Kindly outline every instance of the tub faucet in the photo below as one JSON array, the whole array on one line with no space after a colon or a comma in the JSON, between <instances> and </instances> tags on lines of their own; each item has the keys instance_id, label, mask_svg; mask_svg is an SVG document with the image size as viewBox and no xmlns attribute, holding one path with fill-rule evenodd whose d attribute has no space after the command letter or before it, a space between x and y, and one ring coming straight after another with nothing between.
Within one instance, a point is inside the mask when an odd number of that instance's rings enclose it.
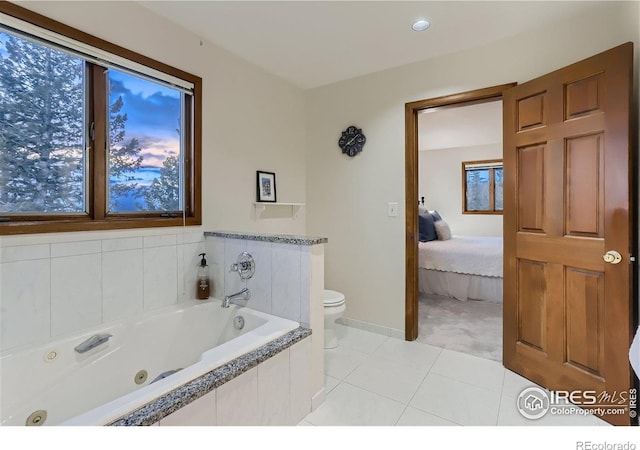
<instances>
[{"instance_id":1,"label":"tub faucet","mask_svg":"<svg viewBox=\"0 0 640 450\"><path fill-rule=\"evenodd\" d=\"M251 296L249 289L245 287L246 288L244 288L238 292L230 295L225 296L222 302L221 306L224 308L228 308L230 304L231 301L237 299L249 300Z\"/></svg>"},{"instance_id":2,"label":"tub faucet","mask_svg":"<svg viewBox=\"0 0 640 450\"><path fill-rule=\"evenodd\" d=\"M103 343L107 342L112 335L110 334L96 334L84 341L74 348L75 351L81 354L86 352L102 344Z\"/></svg>"}]
</instances>

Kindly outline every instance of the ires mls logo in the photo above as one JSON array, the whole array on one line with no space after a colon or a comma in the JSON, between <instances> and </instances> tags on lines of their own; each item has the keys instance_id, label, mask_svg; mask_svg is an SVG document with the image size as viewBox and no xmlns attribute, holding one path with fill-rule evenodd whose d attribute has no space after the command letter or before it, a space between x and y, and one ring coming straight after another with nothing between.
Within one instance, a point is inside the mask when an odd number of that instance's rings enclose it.
<instances>
[{"instance_id":1,"label":"ires mls logo","mask_svg":"<svg viewBox=\"0 0 640 450\"><path fill-rule=\"evenodd\" d=\"M628 391L598 392L594 390L556 391L547 391L539 387L530 387L523 390L517 398L517 409L523 417L533 420L542 418L548 413L555 415L617 415L628 414L632 418L636 417L637 397L635 388Z\"/></svg>"},{"instance_id":2,"label":"ires mls logo","mask_svg":"<svg viewBox=\"0 0 640 450\"><path fill-rule=\"evenodd\" d=\"M536 387L530 387L523 390L517 398L517 406L520 413L525 418L533 420L541 418L548 413L551 404L549 394L543 389Z\"/></svg>"}]
</instances>

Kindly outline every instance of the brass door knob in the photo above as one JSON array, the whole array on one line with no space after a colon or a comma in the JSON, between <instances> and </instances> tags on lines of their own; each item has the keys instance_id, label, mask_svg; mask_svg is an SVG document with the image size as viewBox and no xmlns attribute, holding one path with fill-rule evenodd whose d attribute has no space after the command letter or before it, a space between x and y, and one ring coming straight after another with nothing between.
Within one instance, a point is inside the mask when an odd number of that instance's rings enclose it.
<instances>
[{"instance_id":1,"label":"brass door knob","mask_svg":"<svg viewBox=\"0 0 640 450\"><path fill-rule=\"evenodd\" d=\"M607 253L603 255L603 260L607 263L613 264L617 264L621 262L622 261L622 257L617 251L613 250L607 252Z\"/></svg>"}]
</instances>

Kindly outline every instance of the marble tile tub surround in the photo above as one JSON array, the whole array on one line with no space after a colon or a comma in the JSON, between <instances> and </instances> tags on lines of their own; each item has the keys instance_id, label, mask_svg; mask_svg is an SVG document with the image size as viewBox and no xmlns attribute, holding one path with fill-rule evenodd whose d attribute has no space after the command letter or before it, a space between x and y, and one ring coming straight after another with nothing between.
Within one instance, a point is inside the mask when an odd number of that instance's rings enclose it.
<instances>
[{"instance_id":1,"label":"marble tile tub surround","mask_svg":"<svg viewBox=\"0 0 640 450\"><path fill-rule=\"evenodd\" d=\"M300 327L295 330L225 364L173 390L153 401L110 423L115 426L151 425L159 421L161 425L291 425L298 423L311 409L311 394L309 382L310 358L310 340L311 330Z\"/></svg>"},{"instance_id":2,"label":"marble tile tub surround","mask_svg":"<svg viewBox=\"0 0 640 450\"><path fill-rule=\"evenodd\" d=\"M327 238L300 236L224 232L205 232L206 247L210 269L210 276L213 284L212 295L217 298L237 292L246 286L251 290L251 298L247 305L254 309L298 322L307 327L311 325L310 308L311 246L327 243ZM255 261L256 267L254 276L248 280L241 280L238 273L230 271L230 266L235 263L239 255L245 251L251 254Z\"/></svg>"},{"instance_id":3,"label":"marble tile tub surround","mask_svg":"<svg viewBox=\"0 0 640 450\"><path fill-rule=\"evenodd\" d=\"M305 245L314 245L327 243L329 238L323 237L302 236L290 235L263 234L261 233L247 233L227 231L215 231L213 232L205 232L205 236L251 240L278 243Z\"/></svg>"},{"instance_id":4,"label":"marble tile tub surround","mask_svg":"<svg viewBox=\"0 0 640 450\"><path fill-rule=\"evenodd\" d=\"M237 292L245 286L251 290L251 299L246 303L250 308L299 322L302 326L313 329L312 347L312 371L311 378L314 409L323 402L325 389L323 376L324 368L323 350L324 332L324 311L322 298L324 289L324 244L328 239L315 237L224 232L205 232L206 248L212 285L212 295L217 298ZM252 255L256 264L255 274L251 279L242 281L237 273L229 270L242 251L246 251Z\"/></svg>"},{"instance_id":5,"label":"marble tile tub surround","mask_svg":"<svg viewBox=\"0 0 640 450\"><path fill-rule=\"evenodd\" d=\"M123 319L157 308L194 298L199 253L205 251L204 233L199 226L195 228L170 228L159 230L128 230L108 232L91 232L5 237L0 240L0 351L26 345L32 345L44 342L51 338L74 333L100 324Z\"/></svg>"}]
</instances>

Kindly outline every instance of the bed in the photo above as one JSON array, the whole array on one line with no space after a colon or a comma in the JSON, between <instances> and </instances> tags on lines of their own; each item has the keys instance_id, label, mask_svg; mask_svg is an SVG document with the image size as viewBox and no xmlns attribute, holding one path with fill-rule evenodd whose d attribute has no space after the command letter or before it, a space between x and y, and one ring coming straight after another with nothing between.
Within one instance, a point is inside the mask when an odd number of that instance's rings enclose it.
<instances>
[{"instance_id":1,"label":"bed","mask_svg":"<svg viewBox=\"0 0 640 450\"><path fill-rule=\"evenodd\" d=\"M419 293L444 296L462 300L483 300L502 304L503 290L503 242L501 237L461 236L453 235L450 240L434 240L419 243Z\"/></svg>"}]
</instances>

